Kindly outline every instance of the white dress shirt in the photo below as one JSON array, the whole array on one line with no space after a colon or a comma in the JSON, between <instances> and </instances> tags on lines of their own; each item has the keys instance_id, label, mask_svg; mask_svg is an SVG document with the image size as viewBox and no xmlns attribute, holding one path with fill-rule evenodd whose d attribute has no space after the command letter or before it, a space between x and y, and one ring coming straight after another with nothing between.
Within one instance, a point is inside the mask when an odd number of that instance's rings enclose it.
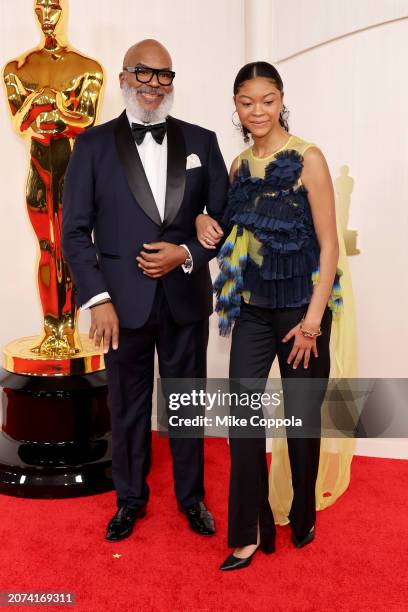
<instances>
[{"instance_id":1,"label":"white dress shirt","mask_svg":"<svg viewBox=\"0 0 408 612\"><path fill-rule=\"evenodd\" d=\"M147 132L142 143L136 145L143 167L162 221L164 218L166 187L167 165L167 133L164 137L162 144L157 143L153 137L151 132ZM130 124L135 123L143 125L144 123L132 117L127 110L127 116ZM149 124L154 125L163 121Z\"/></svg>"},{"instance_id":2,"label":"white dress shirt","mask_svg":"<svg viewBox=\"0 0 408 612\"><path fill-rule=\"evenodd\" d=\"M162 221L164 220L166 188L167 166L167 133L164 137L162 144L157 143L153 137L151 132L147 132L141 145L135 143L148 181ZM101 301L110 298L109 292L104 292L94 296L79 308L84 310ZM136 123L143 125L143 122L134 118L127 110L126 112L130 125ZM191 273L192 267L188 269L182 266L184 272ZM191 257L191 253L186 245L182 245ZM149 125L154 125L163 121L150 123Z\"/></svg>"}]
</instances>

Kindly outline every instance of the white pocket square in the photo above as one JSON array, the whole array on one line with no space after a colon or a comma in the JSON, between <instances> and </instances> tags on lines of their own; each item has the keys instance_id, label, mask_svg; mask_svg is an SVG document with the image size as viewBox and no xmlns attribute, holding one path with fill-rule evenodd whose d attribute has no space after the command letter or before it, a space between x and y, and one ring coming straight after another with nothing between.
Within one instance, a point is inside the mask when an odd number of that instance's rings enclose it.
<instances>
[{"instance_id":1,"label":"white pocket square","mask_svg":"<svg viewBox=\"0 0 408 612\"><path fill-rule=\"evenodd\" d=\"M197 154L192 153L187 157L186 162L186 170L194 168L201 167L201 163L199 158Z\"/></svg>"}]
</instances>

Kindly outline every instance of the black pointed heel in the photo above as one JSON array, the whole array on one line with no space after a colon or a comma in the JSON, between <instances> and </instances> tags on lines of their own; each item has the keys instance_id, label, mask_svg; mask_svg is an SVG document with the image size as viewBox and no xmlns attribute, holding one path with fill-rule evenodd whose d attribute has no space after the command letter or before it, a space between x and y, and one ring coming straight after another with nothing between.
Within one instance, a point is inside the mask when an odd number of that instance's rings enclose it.
<instances>
[{"instance_id":1,"label":"black pointed heel","mask_svg":"<svg viewBox=\"0 0 408 612\"><path fill-rule=\"evenodd\" d=\"M297 548L301 548L314 540L315 532L315 528L313 528L302 540L298 540L293 531L292 534L292 541L296 547Z\"/></svg>"},{"instance_id":2,"label":"black pointed heel","mask_svg":"<svg viewBox=\"0 0 408 612\"><path fill-rule=\"evenodd\" d=\"M228 571L242 569L249 566L251 562L253 557L259 548L258 546L253 553L249 557L243 558L238 558L231 553L219 568L222 571Z\"/></svg>"},{"instance_id":3,"label":"black pointed heel","mask_svg":"<svg viewBox=\"0 0 408 612\"><path fill-rule=\"evenodd\" d=\"M261 543L249 557L243 558L239 558L232 554L230 554L224 562L219 569L223 571L228 571L233 570L242 569L249 566L256 552L260 550L265 554L270 554L275 552L275 540L273 540L266 542Z\"/></svg>"}]
</instances>

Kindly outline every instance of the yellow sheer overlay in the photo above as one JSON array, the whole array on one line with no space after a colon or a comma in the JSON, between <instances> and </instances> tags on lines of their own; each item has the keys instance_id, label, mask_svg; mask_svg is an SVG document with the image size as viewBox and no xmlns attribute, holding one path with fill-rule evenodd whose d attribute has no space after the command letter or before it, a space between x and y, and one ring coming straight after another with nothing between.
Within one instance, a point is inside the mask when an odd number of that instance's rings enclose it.
<instances>
[{"instance_id":1,"label":"yellow sheer overlay","mask_svg":"<svg viewBox=\"0 0 408 612\"><path fill-rule=\"evenodd\" d=\"M330 347L331 359L331 377L346 378L354 378L357 374L357 336L354 297L343 235L339 222L338 210L336 216L339 245L339 259L338 268L343 272L340 278L343 300L343 310L338 316L333 318ZM355 439L342 437L330 438L322 437L321 442L319 468L316 486L316 510L322 510L334 504L349 485L351 464L355 448ZM272 438L272 459L269 477L269 498L275 521L278 525L284 525L290 522L288 518L293 496L291 471L288 454L287 439L282 438Z\"/></svg>"},{"instance_id":2,"label":"yellow sheer overlay","mask_svg":"<svg viewBox=\"0 0 408 612\"><path fill-rule=\"evenodd\" d=\"M330 345L331 361L330 377L345 378L353 378L357 376L357 334L354 298L345 245L338 210L336 210L336 218L339 247L339 258L338 267L342 272L340 282L343 301L342 311L333 319ZM316 486L316 510L321 510L333 504L347 488L350 480L350 470L355 447L355 439L342 437L332 438L323 438L321 443L319 469ZM293 492L287 442L287 438L272 438L272 459L269 480L269 498L276 525L284 525L290 522L288 517L293 497ZM292 135L283 147L273 155L263 159L254 157L250 148L241 153L240 160L247 158L252 176L264 176L265 167L279 151L286 149L295 149L302 155L312 144Z\"/></svg>"}]
</instances>

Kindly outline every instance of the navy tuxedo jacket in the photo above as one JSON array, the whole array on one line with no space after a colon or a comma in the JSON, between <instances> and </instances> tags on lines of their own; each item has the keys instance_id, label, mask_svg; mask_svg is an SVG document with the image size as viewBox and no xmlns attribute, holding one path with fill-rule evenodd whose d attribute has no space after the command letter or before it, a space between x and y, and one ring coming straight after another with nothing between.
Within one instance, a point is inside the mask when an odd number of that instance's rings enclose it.
<instances>
[{"instance_id":1,"label":"navy tuxedo jacket","mask_svg":"<svg viewBox=\"0 0 408 612\"><path fill-rule=\"evenodd\" d=\"M220 222L226 205L228 186L228 175L214 132L169 116L166 122L168 151L165 214L162 222L133 139L125 111L117 119L85 131L77 137L65 177L63 195L62 234L62 250L73 279L76 293L76 304L80 306L99 293L108 291L119 318L120 327L138 328L146 322L151 310L158 281L143 274L135 259L145 243L161 241L187 245L193 257L193 270L191 274L186 273L179 267L162 277L163 286L172 315L178 324L185 325L207 318L213 311L212 286L208 263L218 251L204 249L196 239L195 218L206 208L209 214ZM186 157L194 152L201 160L201 166L186 170Z\"/></svg>"}]
</instances>

